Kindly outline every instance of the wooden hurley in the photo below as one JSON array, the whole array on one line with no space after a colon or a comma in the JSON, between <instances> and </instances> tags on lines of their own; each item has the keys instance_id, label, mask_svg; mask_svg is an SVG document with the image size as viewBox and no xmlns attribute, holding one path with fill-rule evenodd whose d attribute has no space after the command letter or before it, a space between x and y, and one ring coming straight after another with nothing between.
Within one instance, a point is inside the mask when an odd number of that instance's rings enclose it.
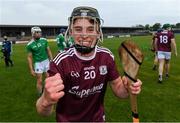
<instances>
[{"instance_id":1,"label":"wooden hurley","mask_svg":"<svg viewBox=\"0 0 180 123\"><path fill-rule=\"evenodd\" d=\"M118 50L119 51L119 55L123 66L125 76L129 77L128 78L128 88L130 84L134 82L137 82L137 76L141 63L142 65L143 58L144 58L142 53L141 51L135 43L131 41L126 41L122 42ZM134 122L138 123L139 121L138 111L137 104L137 95L134 95L130 93L129 92L130 96L131 108L132 112L133 122L136 123Z\"/></svg>"}]
</instances>

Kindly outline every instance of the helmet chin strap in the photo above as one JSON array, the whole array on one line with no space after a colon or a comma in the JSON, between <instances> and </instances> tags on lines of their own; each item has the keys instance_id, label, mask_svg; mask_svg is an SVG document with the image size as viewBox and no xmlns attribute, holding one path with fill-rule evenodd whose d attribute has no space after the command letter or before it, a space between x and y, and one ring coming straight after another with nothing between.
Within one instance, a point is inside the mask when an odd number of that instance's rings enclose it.
<instances>
[{"instance_id":1,"label":"helmet chin strap","mask_svg":"<svg viewBox=\"0 0 180 123\"><path fill-rule=\"evenodd\" d=\"M96 44L92 47L89 47L77 44L74 44L75 49L82 54L87 54L91 52L95 49L97 42L96 40Z\"/></svg>"},{"instance_id":2,"label":"helmet chin strap","mask_svg":"<svg viewBox=\"0 0 180 123\"><path fill-rule=\"evenodd\" d=\"M78 44L75 44L74 46L76 50L82 54L87 54L94 50L95 48L95 46L91 48L92 47L82 46Z\"/></svg>"}]
</instances>

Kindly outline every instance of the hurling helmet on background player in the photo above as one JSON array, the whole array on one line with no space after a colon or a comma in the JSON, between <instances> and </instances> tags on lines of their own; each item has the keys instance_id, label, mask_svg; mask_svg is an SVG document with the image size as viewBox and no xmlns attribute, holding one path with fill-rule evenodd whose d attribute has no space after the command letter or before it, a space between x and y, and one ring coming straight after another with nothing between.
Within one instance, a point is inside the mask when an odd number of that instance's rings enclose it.
<instances>
[{"instance_id":1,"label":"hurling helmet on background player","mask_svg":"<svg viewBox=\"0 0 180 123\"><path fill-rule=\"evenodd\" d=\"M61 28L60 31L60 33L63 33L67 31L63 28Z\"/></svg>"},{"instance_id":2,"label":"hurling helmet on background player","mask_svg":"<svg viewBox=\"0 0 180 123\"><path fill-rule=\"evenodd\" d=\"M171 25L167 23L168 24L164 24L162 28L166 30L171 29Z\"/></svg>"},{"instance_id":3,"label":"hurling helmet on background player","mask_svg":"<svg viewBox=\"0 0 180 123\"><path fill-rule=\"evenodd\" d=\"M33 35L37 32L41 33L42 31L40 27L32 27L31 30L31 34Z\"/></svg>"},{"instance_id":4,"label":"hurling helmet on background player","mask_svg":"<svg viewBox=\"0 0 180 123\"><path fill-rule=\"evenodd\" d=\"M158 30L157 28L157 33L159 33L163 31L162 27L161 29L160 27Z\"/></svg>"}]
</instances>

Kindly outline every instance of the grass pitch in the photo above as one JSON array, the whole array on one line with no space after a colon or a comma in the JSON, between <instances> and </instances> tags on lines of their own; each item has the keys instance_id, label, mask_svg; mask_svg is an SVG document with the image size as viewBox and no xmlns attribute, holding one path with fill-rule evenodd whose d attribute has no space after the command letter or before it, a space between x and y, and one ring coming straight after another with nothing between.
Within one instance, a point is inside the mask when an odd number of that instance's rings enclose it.
<instances>
[{"instance_id":1,"label":"grass pitch","mask_svg":"<svg viewBox=\"0 0 180 123\"><path fill-rule=\"evenodd\" d=\"M137 43L142 50L144 54L145 58L140 70L138 77L143 82L142 91L138 98L138 109L140 117L140 121L145 122L156 122L160 121L173 122L180 121L180 90L179 92L180 83L180 35L176 35L176 39L178 52L178 57L176 57L172 54L170 74L170 79L164 80L162 84L157 83L158 77L158 72L152 70L153 60L154 57L152 52L148 49L150 48L151 36L139 36L129 38ZM36 112L35 104L37 99L36 84L36 79L30 75L27 61L26 54L25 44L15 44L13 47L13 53L12 58L14 62L14 67L5 68L3 59L0 59L0 121L3 122L19 122L23 121L30 122L55 122L55 113L49 117L43 117L39 116ZM129 99L124 99L120 100L113 95L110 88L108 86L107 90L105 100L106 121L132 122L131 113ZM128 38L113 38L111 39L105 39L103 45L111 50L115 56L116 63L119 71L123 76L122 67L121 66L117 50L121 42ZM49 44L54 56L57 54L57 47L55 42L50 42Z\"/></svg>"}]
</instances>

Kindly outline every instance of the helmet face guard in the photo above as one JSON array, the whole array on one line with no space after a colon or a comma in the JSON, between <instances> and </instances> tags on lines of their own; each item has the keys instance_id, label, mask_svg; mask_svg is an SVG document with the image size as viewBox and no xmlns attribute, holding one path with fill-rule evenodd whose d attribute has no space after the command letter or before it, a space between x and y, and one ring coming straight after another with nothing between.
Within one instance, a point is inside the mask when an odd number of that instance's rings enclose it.
<instances>
[{"instance_id":1,"label":"helmet face guard","mask_svg":"<svg viewBox=\"0 0 180 123\"><path fill-rule=\"evenodd\" d=\"M73 10L73 11L70 18L69 19L69 25L66 34L66 40L69 35L67 34L71 34L72 37L77 37L75 36L82 37L91 37L91 39L95 39L97 41L91 41L92 43L95 42L95 44L91 44L90 46L86 46L82 43L85 41L81 40L83 41L80 40L80 44L76 44L74 45L77 51L83 54L86 54L90 52L94 49L98 42L98 41L102 41L103 39L101 27L101 20L98 13L96 9L89 7L78 7ZM75 22L76 24L77 19L80 19L81 21L81 25L82 27L86 27L85 21L87 21L88 20L91 24L93 26L87 27L90 29L86 30L82 29L84 28L76 27Z\"/></svg>"}]
</instances>

